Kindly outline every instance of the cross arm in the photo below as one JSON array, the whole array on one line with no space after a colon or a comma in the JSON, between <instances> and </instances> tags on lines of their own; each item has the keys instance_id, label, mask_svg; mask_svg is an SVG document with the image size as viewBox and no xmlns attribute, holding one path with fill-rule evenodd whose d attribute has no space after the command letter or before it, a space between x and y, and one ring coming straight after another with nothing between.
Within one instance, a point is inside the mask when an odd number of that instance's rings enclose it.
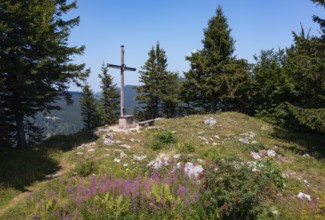
<instances>
[{"instance_id":1,"label":"cross arm","mask_svg":"<svg viewBox=\"0 0 325 220\"><path fill-rule=\"evenodd\" d=\"M136 71L136 68L133 68L124 66L124 70L131 71Z\"/></svg>"},{"instance_id":2,"label":"cross arm","mask_svg":"<svg viewBox=\"0 0 325 220\"><path fill-rule=\"evenodd\" d=\"M112 64L107 64L107 67L111 68L120 69L121 69L121 66Z\"/></svg>"},{"instance_id":3,"label":"cross arm","mask_svg":"<svg viewBox=\"0 0 325 220\"><path fill-rule=\"evenodd\" d=\"M107 67L111 68L120 69L121 69L122 66L123 68L123 70L130 71L136 71L136 68L126 67L125 64L121 66L120 65L108 64L107 63Z\"/></svg>"}]
</instances>

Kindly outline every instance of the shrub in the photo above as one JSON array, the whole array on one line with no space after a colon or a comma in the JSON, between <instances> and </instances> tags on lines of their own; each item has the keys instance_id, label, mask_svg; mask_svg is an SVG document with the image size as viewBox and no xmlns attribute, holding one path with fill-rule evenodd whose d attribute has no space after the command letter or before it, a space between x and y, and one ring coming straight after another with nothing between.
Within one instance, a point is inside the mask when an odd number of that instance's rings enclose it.
<instances>
[{"instance_id":1,"label":"shrub","mask_svg":"<svg viewBox=\"0 0 325 220\"><path fill-rule=\"evenodd\" d=\"M164 130L157 133L156 137L159 141L160 142L163 144L169 144L176 143L176 138L175 138L173 133L172 132L167 130Z\"/></svg>"},{"instance_id":2,"label":"shrub","mask_svg":"<svg viewBox=\"0 0 325 220\"><path fill-rule=\"evenodd\" d=\"M174 135L171 131L165 130L161 131L159 131L155 136L153 140L150 145L153 150L159 150L163 148L163 146L168 145L174 143L176 143L176 139Z\"/></svg>"},{"instance_id":3,"label":"shrub","mask_svg":"<svg viewBox=\"0 0 325 220\"><path fill-rule=\"evenodd\" d=\"M208 164L201 189L200 199L203 211L203 215L209 218L236 219L256 219L259 214L264 212L271 213L264 204L265 199L273 195L278 190L283 189L283 179L281 174L275 164L269 161L258 163L250 163L238 162L230 160L217 160Z\"/></svg>"},{"instance_id":4,"label":"shrub","mask_svg":"<svg viewBox=\"0 0 325 220\"><path fill-rule=\"evenodd\" d=\"M151 148L154 150L159 150L163 148L163 143L162 143L158 140L154 139L151 144Z\"/></svg>"},{"instance_id":5,"label":"shrub","mask_svg":"<svg viewBox=\"0 0 325 220\"><path fill-rule=\"evenodd\" d=\"M248 147L249 150L255 152L259 152L259 150L261 150L265 149L264 145L261 143L257 143L255 144L249 144Z\"/></svg>"},{"instance_id":6,"label":"shrub","mask_svg":"<svg viewBox=\"0 0 325 220\"><path fill-rule=\"evenodd\" d=\"M74 173L82 176L85 177L91 174L94 170L94 162L89 160L85 160L83 161L77 165L77 166L74 171Z\"/></svg>"},{"instance_id":7,"label":"shrub","mask_svg":"<svg viewBox=\"0 0 325 220\"><path fill-rule=\"evenodd\" d=\"M191 153L195 152L195 148L192 143L188 142L181 142L183 143L179 143L178 146L178 150L182 153Z\"/></svg>"}]
</instances>

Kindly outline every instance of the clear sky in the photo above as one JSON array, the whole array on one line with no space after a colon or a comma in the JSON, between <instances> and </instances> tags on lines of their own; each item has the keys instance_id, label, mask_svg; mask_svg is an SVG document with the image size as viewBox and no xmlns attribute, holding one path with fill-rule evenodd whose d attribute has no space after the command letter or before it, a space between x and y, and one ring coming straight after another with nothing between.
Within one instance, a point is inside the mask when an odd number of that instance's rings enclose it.
<instances>
[{"instance_id":1,"label":"clear sky","mask_svg":"<svg viewBox=\"0 0 325 220\"><path fill-rule=\"evenodd\" d=\"M312 18L314 14L324 17L324 10L314 4L309 0L78 0L78 8L68 15L69 17L80 16L80 24L72 30L69 41L71 46L82 45L87 46L84 55L75 58L74 62L78 63L85 62L87 67L92 69L88 81L94 92L100 92L100 81L98 77L102 63L120 64L120 45L125 45L125 65L140 69L148 58L148 53L158 40L168 56L168 70L177 72L181 74L189 69L189 63L184 59L191 51L202 49L203 29L207 27L207 22L215 13L217 6L221 5L229 25L232 30L232 36L235 40L236 57L246 59L250 62L254 62L253 55L258 54L262 50L282 48L292 45L292 31L299 32L301 23L306 30L311 29L312 34L318 35L319 31L318 25L313 23ZM139 72L125 72L125 85L139 85ZM115 83L119 84L119 70L112 69L108 72L113 75ZM70 91L81 91L77 87L71 86Z\"/></svg>"}]
</instances>

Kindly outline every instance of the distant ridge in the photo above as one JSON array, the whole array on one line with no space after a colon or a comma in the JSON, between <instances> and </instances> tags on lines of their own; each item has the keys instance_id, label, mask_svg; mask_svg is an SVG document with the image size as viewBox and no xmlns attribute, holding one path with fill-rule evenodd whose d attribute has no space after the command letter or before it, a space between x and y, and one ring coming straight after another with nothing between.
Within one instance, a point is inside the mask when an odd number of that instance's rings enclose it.
<instances>
[{"instance_id":1,"label":"distant ridge","mask_svg":"<svg viewBox=\"0 0 325 220\"><path fill-rule=\"evenodd\" d=\"M56 104L61 107L61 110L54 110L47 114L39 113L36 118L36 125L44 129L44 135L48 137L54 135L64 135L71 134L75 133L79 131L83 128L83 124L81 116L80 102L80 98L82 95L82 93L77 91L68 91L73 101L73 105L67 105L63 97L56 101ZM127 114L132 114L134 107L138 102L135 99L136 93L135 86L131 85L125 85L125 109ZM101 93L96 93L95 96L100 99Z\"/></svg>"},{"instance_id":2,"label":"distant ridge","mask_svg":"<svg viewBox=\"0 0 325 220\"><path fill-rule=\"evenodd\" d=\"M124 86L125 110L126 114L132 114L133 110L135 105L138 105L138 101L135 100L136 93L136 89L134 89L138 86L132 85L127 85L125 86ZM95 94L96 98L100 98L102 93L100 92L98 92ZM121 89L119 88L118 88L119 90Z\"/></svg>"}]
</instances>

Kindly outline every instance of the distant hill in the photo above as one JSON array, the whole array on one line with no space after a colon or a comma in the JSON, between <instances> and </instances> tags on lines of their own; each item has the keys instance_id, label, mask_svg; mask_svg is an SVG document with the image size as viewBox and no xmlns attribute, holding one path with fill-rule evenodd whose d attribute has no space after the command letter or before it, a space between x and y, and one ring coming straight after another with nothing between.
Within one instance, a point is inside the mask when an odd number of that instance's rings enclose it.
<instances>
[{"instance_id":1,"label":"distant hill","mask_svg":"<svg viewBox=\"0 0 325 220\"><path fill-rule=\"evenodd\" d=\"M62 110L52 110L49 114L39 113L36 119L36 125L43 128L45 136L50 136L60 134L70 134L75 133L82 129L83 125L82 121L81 116L80 102L79 101L81 96L81 92L69 92L72 96L73 104L67 105L65 100L61 97L56 103Z\"/></svg>"},{"instance_id":2,"label":"distant hill","mask_svg":"<svg viewBox=\"0 0 325 220\"><path fill-rule=\"evenodd\" d=\"M126 85L124 88L124 98L125 104L124 102L125 108L125 113L128 114L132 114L133 112L134 106L138 104L138 101L135 100L136 92L135 88L138 86L130 85ZM96 98L100 98L102 93L100 92L99 92L95 94Z\"/></svg>"},{"instance_id":3,"label":"distant hill","mask_svg":"<svg viewBox=\"0 0 325 220\"><path fill-rule=\"evenodd\" d=\"M69 92L72 96L73 104L68 106L63 98L62 98L57 101L56 104L61 107L61 110L54 110L47 114L39 113L36 118L36 125L44 129L44 135L47 136L62 134L66 135L75 133L79 131L83 128L83 124L81 116L80 99L83 93L79 92ZM134 106L138 103L135 99L136 92L134 88L136 86L129 85L125 85L125 108L127 114L132 114ZM99 98L101 95L101 93L96 93L96 97Z\"/></svg>"},{"instance_id":4,"label":"distant hill","mask_svg":"<svg viewBox=\"0 0 325 220\"><path fill-rule=\"evenodd\" d=\"M125 97L125 110L127 114L132 114L135 105L138 105L138 101L135 100L136 92L135 88L138 86L136 86L128 85L124 87Z\"/></svg>"}]
</instances>

